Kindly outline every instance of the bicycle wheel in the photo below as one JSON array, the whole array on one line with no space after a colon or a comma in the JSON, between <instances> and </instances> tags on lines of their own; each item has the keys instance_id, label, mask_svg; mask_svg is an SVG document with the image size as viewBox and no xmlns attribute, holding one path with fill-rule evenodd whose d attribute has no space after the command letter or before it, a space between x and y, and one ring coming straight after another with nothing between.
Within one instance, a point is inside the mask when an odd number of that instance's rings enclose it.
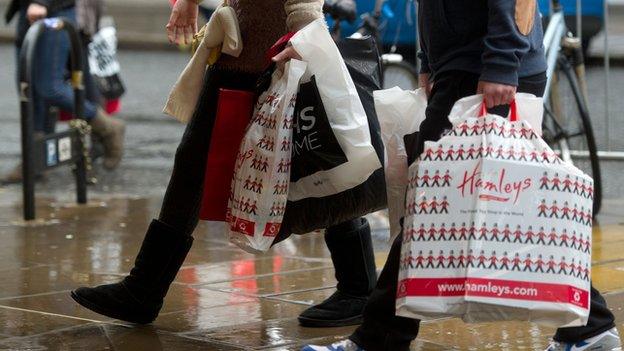
<instances>
[{"instance_id":1,"label":"bicycle wheel","mask_svg":"<svg viewBox=\"0 0 624 351\"><path fill-rule=\"evenodd\" d=\"M593 129L585 97L580 87L579 82L572 65L564 55L558 59L557 68L553 74L551 88L549 105L545 106L544 123L544 138L563 160L573 164L594 179L594 203L593 214L596 215L600 211L602 199L602 188L600 167Z\"/></svg>"},{"instance_id":2,"label":"bicycle wheel","mask_svg":"<svg viewBox=\"0 0 624 351\"><path fill-rule=\"evenodd\" d=\"M401 61L402 62L388 62L384 63L383 76L383 88L388 89L397 86L405 90L414 90L418 88L418 76L416 71L409 63Z\"/></svg>"}]
</instances>

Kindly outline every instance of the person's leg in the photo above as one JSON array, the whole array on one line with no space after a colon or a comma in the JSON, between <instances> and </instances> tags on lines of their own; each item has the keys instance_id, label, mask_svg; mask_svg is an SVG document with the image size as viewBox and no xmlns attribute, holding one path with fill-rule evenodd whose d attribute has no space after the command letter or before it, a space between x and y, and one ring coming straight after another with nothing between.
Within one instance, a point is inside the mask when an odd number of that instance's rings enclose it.
<instances>
[{"instance_id":1,"label":"person's leg","mask_svg":"<svg viewBox=\"0 0 624 351\"><path fill-rule=\"evenodd\" d=\"M607 331L615 327L613 314L609 310L604 299L599 292L592 285L590 299L590 315L587 325L582 327L562 328L558 329L554 337L554 341L566 343L576 343L594 337ZM530 93L539 96L543 96L546 83L546 76L544 73L532 76L520 78L519 83L518 92Z\"/></svg>"},{"instance_id":2,"label":"person's leg","mask_svg":"<svg viewBox=\"0 0 624 351\"><path fill-rule=\"evenodd\" d=\"M72 297L83 306L103 315L135 323L150 323L157 317L168 289L184 261L193 241L191 234L197 225L204 179L207 153L217 107L218 95L218 88L253 90L257 78L253 75L247 75L240 73L216 71L213 67L206 75L206 81L193 117L187 128L176 153L174 167L158 220L152 221L136 259L135 266L127 277L119 283L99 286L94 288L80 288L72 292Z\"/></svg>"},{"instance_id":3,"label":"person's leg","mask_svg":"<svg viewBox=\"0 0 624 351\"><path fill-rule=\"evenodd\" d=\"M37 58L35 64L35 91L49 104L58 107L63 110L73 113L75 111L74 100L74 91L70 84L66 81L67 63L69 59L70 51L70 43L68 35L65 31L45 30L39 39L37 49ZM86 99L84 111L86 120L92 120L96 115L96 106ZM54 16L61 16L75 21L75 8L69 8L49 15Z\"/></svg>"},{"instance_id":4,"label":"person's leg","mask_svg":"<svg viewBox=\"0 0 624 351\"><path fill-rule=\"evenodd\" d=\"M395 305L401 249L401 237L396 237L376 287L370 297L364 312L364 322L349 339L367 351L401 350L408 350L411 342L418 335L419 321L395 315ZM442 75L433 88L426 112L426 118L421 125L419 136L419 140L409 153L411 161L422 153L425 141L438 140L444 131L451 127L448 116L455 102L463 97L476 93L478 75L460 72L449 72L448 74Z\"/></svg>"},{"instance_id":5,"label":"person's leg","mask_svg":"<svg viewBox=\"0 0 624 351\"><path fill-rule=\"evenodd\" d=\"M299 321L302 326L309 327L334 327L360 324L362 320L362 314L367 300L377 281L374 252L372 242L370 226L365 218L360 218L342 223L327 229L325 235L325 241L330 252L335 271L335 275L338 282L336 292L325 301L306 310L299 317Z\"/></svg>"},{"instance_id":6,"label":"person's leg","mask_svg":"<svg viewBox=\"0 0 624 351\"><path fill-rule=\"evenodd\" d=\"M74 88L66 81L66 70L70 52L70 42L66 31L58 31L46 30L39 39L37 50L38 54L35 66L35 83L34 87L36 94L44 100L46 104L57 107L70 113L75 113ZM125 125L121 120L109 116L92 101L84 99L84 118L91 124L93 137L99 139L104 147L104 168L113 169L119 165L122 157L125 132ZM49 15L52 16L64 17L71 20L75 20L75 8L68 8ZM44 114L47 119L47 110Z\"/></svg>"},{"instance_id":7,"label":"person's leg","mask_svg":"<svg viewBox=\"0 0 624 351\"><path fill-rule=\"evenodd\" d=\"M198 222L206 163L206 156L209 148L210 138L214 124L214 118L216 114L219 89L214 87L239 90L254 91L257 78L256 75L211 68L206 75L206 81L197 106L196 111L184 134L176 152L174 167L164 198L160 213L159 220L177 228L190 236Z\"/></svg>"},{"instance_id":8,"label":"person's leg","mask_svg":"<svg viewBox=\"0 0 624 351\"><path fill-rule=\"evenodd\" d=\"M366 351L383 351L388 350L407 351L411 342L417 337L420 321L395 315L395 305L397 286L397 279L399 270L401 251L401 238L399 235L394 241L389 253L388 258L379 278L378 282L369 299L364 311L364 323L351 335L350 339Z\"/></svg>"},{"instance_id":9,"label":"person's leg","mask_svg":"<svg viewBox=\"0 0 624 351\"><path fill-rule=\"evenodd\" d=\"M619 335L615 327L614 316L608 308L604 297L592 285L590 299L590 315L586 326L563 328L558 329L553 338L554 342L549 346L548 351L556 351L571 350L573 347L584 350L588 347L592 349L611 351L612 350L621 350L621 343Z\"/></svg>"},{"instance_id":10,"label":"person's leg","mask_svg":"<svg viewBox=\"0 0 624 351\"><path fill-rule=\"evenodd\" d=\"M409 350L409 345L418 335L419 321L402 317L395 316L395 301L398 282L397 280L400 262L401 248L401 239L399 236L394 242L376 287L370 297L364 312L364 323L349 337L357 346L366 351ZM408 153L410 163L414 161L423 151L425 141L439 139L444 130L451 127L448 116L455 102L460 99L475 93L478 85L478 75L460 72L449 72L439 77L432 91L426 113L426 119L421 125L418 141L413 144ZM332 350L341 348L328 348L309 346L303 350Z\"/></svg>"}]
</instances>

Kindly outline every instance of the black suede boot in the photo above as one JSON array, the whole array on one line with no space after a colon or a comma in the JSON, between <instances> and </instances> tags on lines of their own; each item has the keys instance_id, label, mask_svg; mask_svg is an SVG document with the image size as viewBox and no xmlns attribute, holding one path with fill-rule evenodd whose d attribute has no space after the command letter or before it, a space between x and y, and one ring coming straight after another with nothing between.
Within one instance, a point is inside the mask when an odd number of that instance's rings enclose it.
<instances>
[{"instance_id":1,"label":"black suede boot","mask_svg":"<svg viewBox=\"0 0 624 351\"><path fill-rule=\"evenodd\" d=\"M140 324L147 324L155 320L163 304L163 300L171 284L184 261L193 241L191 236L176 232L174 228L157 220L153 220L147 232L140 250L135 261L135 265L128 276L119 283L99 286L92 288L83 287L71 292L72 298L81 305L97 313L113 318Z\"/></svg>"},{"instance_id":2,"label":"black suede boot","mask_svg":"<svg viewBox=\"0 0 624 351\"><path fill-rule=\"evenodd\" d=\"M362 314L369 295L375 286L377 279L370 227L365 218L359 218L353 221L347 222L328 229L325 234L325 241L330 251L335 270L335 275L338 282L336 292L325 301L304 311L299 317L300 324L305 327L334 327L356 325L362 323Z\"/></svg>"}]
</instances>

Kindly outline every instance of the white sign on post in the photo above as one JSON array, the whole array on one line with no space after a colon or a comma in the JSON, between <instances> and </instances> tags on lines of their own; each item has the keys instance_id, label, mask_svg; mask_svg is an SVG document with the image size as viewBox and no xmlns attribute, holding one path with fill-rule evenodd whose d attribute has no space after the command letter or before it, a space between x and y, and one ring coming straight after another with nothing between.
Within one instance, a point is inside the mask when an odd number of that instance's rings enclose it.
<instances>
[{"instance_id":1,"label":"white sign on post","mask_svg":"<svg viewBox=\"0 0 624 351\"><path fill-rule=\"evenodd\" d=\"M60 139L59 140L58 144L59 154L59 162L64 162L70 160L72 156L71 143L71 138L69 137L65 137Z\"/></svg>"}]
</instances>

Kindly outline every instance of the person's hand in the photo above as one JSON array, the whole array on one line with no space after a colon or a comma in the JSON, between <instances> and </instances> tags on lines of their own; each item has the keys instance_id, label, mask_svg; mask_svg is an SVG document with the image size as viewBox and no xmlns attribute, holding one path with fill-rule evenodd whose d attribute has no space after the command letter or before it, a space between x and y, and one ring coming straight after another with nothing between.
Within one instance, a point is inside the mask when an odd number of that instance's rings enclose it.
<instances>
[{"instance_id":1,"label":"person's hand","mask_svg":"<svg viewBox=\"0 0 624 351\"><path fill-rule=\"evenodd\" d=\"M424 88L426 93L426 97L430 97L432 89L434 84L430 79L430 74L428 73L422 73L418 75L418 83L420 88Z\"/></svg>"},{"instance_id":2,"label":"person's hand","mask_svg":"<svg viewBox=\"0 0 624 351\"><path fill-rule=\"evenodd\" d=\"M301 60L301 57L292 46L287 46L284 50L272 58L273 62L277 63L278 70L279 68L282 72L284 69L286 61L287 63L290 59L294 59Z\"/></svg>"},{"instance_id":3,"label":"person's hand","mask_svg":"<svg viewBox=\"0 0 624 351\"><path fill-rule=\"evenodd\" d=\"M508 105L514 100L517 88L515 86L496 83L484 81L479 81L477 90L477 94L483 94L485 104L488 109L501 105Z\"/></svg>"},{"instance_id":4,"label":"person's hand","mask_svg":"<svg viewBox=\"0 0 624 351\"><path fill-rule=\"evenodd\" d=\"M34 3L32 3L28 6L26 16L28 20L31 24L40 19L46 18L47 14L47 8L44 6Z\"/></svg>"},{"instance_id":5,"label":"person's hand","mask_svg":"<svg viewBox=\"0 0 624 351\"><path fill-rule=\"evenodd\" d=\"M197 31L198 9L198 4L190 0L177 0L173 7L169 21L166 26L168 38L170 43L181 44L189 44L193 41L193 36Z\"/></svg>"}]
</instances>

